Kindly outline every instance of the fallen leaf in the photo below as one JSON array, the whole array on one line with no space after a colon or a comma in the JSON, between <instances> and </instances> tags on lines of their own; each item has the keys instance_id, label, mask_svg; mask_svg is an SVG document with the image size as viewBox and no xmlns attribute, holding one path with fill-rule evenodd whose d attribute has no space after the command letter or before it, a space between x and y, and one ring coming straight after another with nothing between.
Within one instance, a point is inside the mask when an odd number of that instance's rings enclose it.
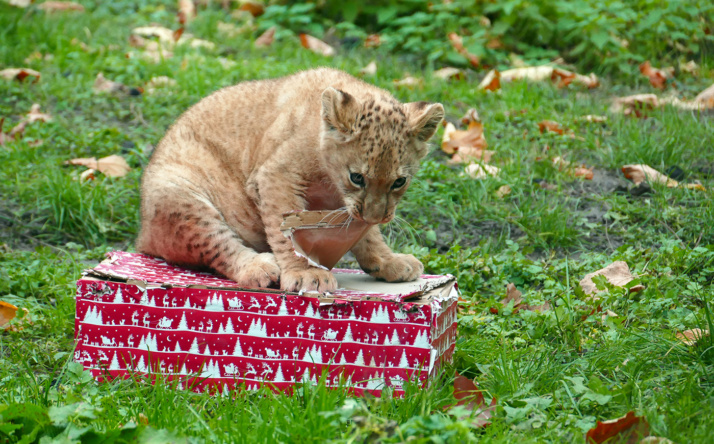
<instances>
[{"instance_id":1,"label":"fallen leaf","mask_svg":"<svg viewBox=\"0 0 714 444\"><path fill-rule=\"evenodd\" d=\"M454 382L454 397L457 401L455 405L450 404L444 407L444 410L448 410L455 406L462 406L472 412L471 415L458 418L461 420L468 418L472 418L471 427L478 428L489 425L494 410L496 406L496 398L493 398L490 405L486 407L484 395L478 388L475 382L457 373Z\"/></svg>"},{"instance_id":2,"label":"fallen leaf","mask_svg":"<svg viewBox=\"0 0 714 444\"><path fill-rule=\"evenodd\" d=\"M228 59L224 57L219 57L215 59L221 64L221 66L225 69L229 69L235 67L237 64L237 62L233 60Z\"/></svg>"},{"instance_id":3,"label":"fallen leaf","mask_svg":"<svg viewBox=\"0 0 714 444\"><path fill-rule=\"evenodd\" d=\"M695 103L707 109L711 109L714 108L714 84L709 87L697 95L694 100Z\"/></svg>"},{"instance_id":4,"label":"fallen leaf","mask_svg":"<svg viewBox=\"0 0 714 444\"><path fill-rule=\"evenodd\" d=\"M212 42L204 39L192 38L188 40L188 42L189 46L193 48L203 48L211 50L215 49L216 45Z\"/></svg>"},{"instance_id":5,"label":"fallen leaf","mask_svg":"<svg viewBox=\"0 0 714 444\"><path fill-rule=\"evenodd\" d=\"M360 70L360 74L363 75L375 75L377 71L377 66L375 61L371 61L369 64Z\"/></svg>"},{"instance_id":6,"label":"fallen leaf","mask_svg":"<svg viewBox=\"0 0 714 444\"><path fill-rule=\"evenodd\" d=\"M566 70L549 66L539 66L535 67L524 67L507 70L500 73L500 79L501 83L506 83L518 80L524 80L538 82L549 80L556 83L559 87L563 87L573 83L592 88L599 86L599 81L595 74L583 75Z\"/></svg>"},{"instance_id":7,"label":"fallen leaf","mask_svg":"<svg viewBox=\"0 0 714 444\"><path fill-rule=\"evenodd\" d=\"M11 137L16 140L21 136L25 129L28 123L28 120L24 119L23 118L16 126L12 128L8 134L9 137Z\"/></svg>"},{"instance_id":8,"label":"fallen leaf","mask_svg":"<svg viewBox=\"0 0 714 444\"><path fill-rule=\"evenodd\" d=\"M464 77L462 72L460 69L451 67L446 67L433 72L434 77L438 78L442 80L463 80Z\"/></svg>"},{"instance_id":9,"label":"fallen leaf","mask_svg":"<svg viewBox=\"0 0 714 444\"><path fill-rule=\"evenodd\" d=\"M579 283L584 293L588 295L594 295L600 291L591 279L596 276L604 276L611 285L618 287L623 287L636 278L631 273L626 262L622 261L616 261L602 269L586 275ZM643 284L639 284L629 288L629 293L635 293L641 291L645 288Z\"/></svg>"},{"instance_id":10,"label":"fallen leaf","mask_svg":"<svg viewBox=\"0 0 714 444\"><path fill-rule=\"evenodd\" d=\"M34 77L33 84L40 80L41 74L37 71L32 69L26 68L8 68L6 69L0 70L0 77L1 77L7 80L17 80L21 82L28 77Z\"/></svg>"},{"instance_id":11,"label":"fallen leaf","mask_svg":"<svg viewBox=\"0 0 714 444\"><path fill-rule=\"evenodd\" d=\"M407 76L402 79L393 81L394 85L399 88L400 87L404 87L412 89L414 88L421 87L424 81L420 78L416 78L412 76Z\"/></svg>"},{"instance_id":12,"label":"fallen leaf","mask_svg":"<svg viewBox=\"0 0 714 444\"><path fill-rule=\"evenodd\" d=\"M665 89L668 79L672 77L673 72L673 68L663 70L652 67L650 61L646 61L639 65L639 69L641 73L649 78L650 84L654 87L658 89Z\"/></svg>"},{"instance_id":13,"label":"fallen leaf","mask_svg":"<svg viewBox=\"0 0 714 444\"><path fill-rule=\"evenodd\" d=\"M538 123L540 133L549 132L553 132L560 135L564 134L564 131L559 123L553 121L545 120Z\"/></svg>"},{"instance_id":14,"label":"fallen leaf","mask_svg":"<svg viewBox=\"0 0 714 444\"><path fill-rule=\"evenodd\" d=\"M79 180L83 182L85 181L94 180L96 179L96 170L91 168L89 168L81 173L79 177Z\"/></svg>"},{"instance_id":15,"label":"fallen leaf","mask_svg":"<svg viewBox=\"0 0 714 444\"><path fill-rule=\"evenodd\" d=\"M52 121L52 117L48 114L40 112L40 104L33 104L29 112L26 117L29 123L33 123L39 121L44 122L48 122Z\"/></svg>"},{"instance_id":16,"label":"fallen leaf","mask_svg":"<svg viewBox=\"0 0 714 444\"><path fill-rule=\"evenodd\" d=\"M253 17L257 17L261 15L265 12L265 6L260 2L252 0L241 0L240 3L239 10L244 11L248 11Z\"/></svg>"},{"instance_id":17,"label":"fallen leaf","mask_svg":"<svg viewBox=\"0 0 714 444\"><path fill-rule=\"evenodd\" d=\"M485 46L489 49L495 49L493 50L505 48L504 47L504 45L500 38L496 37L488 41Z\"/></svg>"},{"instance_id":18,"label":"fallen leaf","mask_svg":"<svg viewBox=\"0 0 714 444\"><path fill-rule=\"evenodd\" d=\"M590 123L603 123L607 121L607 116L593 115L587 115L580 117L578 120L584 121Z\"/></svg>"},{"instance_id":19,"label":"fallen leaf","mask_svg":"<svg viewBox=\"0 0 714 444\"><path fill-rule=\"evenodd\" d=\"M105 78L102 72L98 73L93 86L93 90L97 93L124 93L129 94L130 88L122 83L110 80Z\"/></svg>"},{"instance_id":20,"label":"fallen leaf","mask_svg":"<svg viewBox=\"0 0 714 444\"><path fill-rule=\"evenodd\" d=\"M151 94L155 93L158 89L176 86L177 84L176 80L172 79L167 76L158 76L150 79L145 86L145 90L147 94Z\"/></svg>"},{"instance_id":21,"label":"fallen leaf","mask_svg":"<svg viewBox=\"0 0 714 444\"><path fill-rule=\"evenodd\" d=\"M693 346L697 344L699 340L705 337L709 337L709 330L703 330L699 328L688 330L676 334L676 338L686 345L689 346Z\"/></svg>"},{"instance_id":22,"label":"fallen leaf","mask_svg":"<svg viewBox=\"0 0 714 444\"><path fill-rule=\"evenodd\" d=\"M65 164L86 166L91 169L97 170L110 177L124 177L131 169L123 157L116 155L111 155L98 160L94 157L90 158L76 158L65 162Z\"/></svg>"},{"instance_id":23,"label":"fallen leaf","mask_svg":"<svg viewBox=\"0 0 714 444\"><path fill-rule=\"evenodd\" d=\"M662 437L658 437L650 436L644 438L637 443L638 444L675 444L675 443L667 438Z\"/></svg>"},{"instance_id":24,"label":"fallen leaf","mask_svg":"<svg viewBox=\"0 0 714 444\"><path fill-rule=\"evenodd\" d=\"M137 419L136 423L146 426L148 426L149 422L149 420L147 416L143 413L139 413L136 419Z\"/></svg>"},{"instance_id":25,"label":"fallen leaf","mask_svg":"<svg viewBox=\"0 0 714 444\"><path fill-rule=\"evenodd\" d=\"M9 5L21 8L26 8L31 4L33 0L8 0Z\"/></svg>"},{"instance_id":26,"label":"fallen leaf","mask_svg":"<svg viewBox=\"0 0 714 444\"><path fill-rule=\"evenodd\" d=\"M81 5L73 2L63 1L46 1L38 6L38 8L48 13L59 12L71 11L84 12L84 7Z\"/></svg>"},{"instance_id":27,"label":"fallen leaf","mask_svg":"<svg viewBox=\"0 0 714 444\"><path fill-rule=\"evenodd\" d=\"M320 54L324 56L332 56L335 54L335 50L333 47L319 39L304 33L300 35L300 39L302 46L316 53Z\"/></svg>"},{"instance_id":28,"label":"fallen leaf","mask_svg":"<svg viewBox=\"0 0 714 444\"><path fill-rule=\"evenodd\" d=\"M636 416L633 412L628 412L624 417L606 421L598 421L596 426L588 431L586 435L586 443L600 444L606 442L620 442L630 444L634 444L640 441L644 437L649 436L649 426L645 418Z\"/></svg>"},{"instance_id":29,"label":"fallen leaf","mask_svg":"<svg viewBox=\"0 0 714 444\"><path fill-rule=\"evenodd\" d=\"M271 46L274 41L274 37L276 29L276 27L274 26L267 30L256 39L253 43L255 47L267 47Z\"/></svg>"},{"instance_id":30,"label":"fallen leaf","mask_svg":"<svg viewBox=\"0 0 714 444\"><path fill-rule=\"evenodd\" d=\"M634 164L630 165L625 165L622 167L622 171L627 179L630 179L636 186L643 182L656 183L664 185L671 188L679 186L679 184L676 180L672 179L648 165L642 164Z\"/></svg>"},{"instance_id":31,"label":"fallen leaf","mask_svg":"<svg viewBox=\"0 0 714 444\"><path fill-rule=\"evenodd\" d=\"M491 70L481 82L476 89L482 90L486 90L495 91L501 88L500 81L501 75L498 70Z\"/></svg>"},{"instance_id":32,"label":"fallen leaf","mask_svg":"<svg viewBox=\"0 0 714 444\"><path fill-rule=\"evenodd\" d=\"M18 308L13 305L3 301L0 301L0 327L7 328L6 325L9 321L16 317L17 312Z\"/></svg>"},{"instance_id":33,"label":"fallen leaf","mask_svg":"<svg viewBox=\"0 0 714 444\"><path fill-rule=\"evenodd\" d=\"M480 59L475 55L470 53L464 46L462 37L455 33L452 32L448 34L448 38L454 48L459 54L463 56L468 60L472 67L477 68L480 66Z\"/></svg>"},{"instance_id":34,"label":"fallen leaf","mask_svg":"<svg viewBox=\"0 0 714 444\"><path fill-rule=\"evenodd\" d=\"M659 100L655 94L637 94L634 95L616 98L613 100L613 104L610 108L611 112L619 113L621 112L626 115L634 114L638 118L646 116L645 111L654 109L660 106Z\"/></svg>"},{"instance_id":35,"label":"fallen leaf","mask_svg":"<svg viewBox=\"0 0 714 444\"><path fill-rule=\"evenodd\" d=\"M501 199L510 194L512 191L511 187L508 185L503 185L497 189L495 193L497 197L501 198Z\"/></svg>"},{"instance_id":36,"label":"fallen leaf","mask_svg":"<svg viewBox=\"0 0 714 444\"><path fill-rule=\"evenodd\" d=\"M489 162L494 152L486 149L488 145L484 136L483 125L480 121L467 119L469 121L467 130L453 130L447 127L444 136L445 140L442 143L442 149L445 153L453 155L450 163L463 163L472 160L480 160L484 162ZM474 110L471 117L478 118L478 114ZM448 141L446 139L448 134Z\"/></svg>"},{"instance_id":37,"label":"fallen leaf","mask_svg":"<svg viewBox=\"0 0 714 444\"><path fill-rule=\"evenodd\" d=\"M180 28L175 31L165 27L156 25L157 26L146 26L134 28L131 33L134 35L146 38L156 38L161 42L165 44L172 45L180 40L183 35L184 28Z\"/></svg>"},{"instance_id":38,"label":"fallen leaf","mask_svg":"<svg viewBox=\"0 0 714 444\"><path fill-rule=\"evenodd\" d=\"M497 176L500 172L500 168L491 165L485 164L475 163L471 163L465 167L465 171L471 178L476 179L483 179L490 176L493 177Z\"/></svg>"},{"instance_id":39,"label":"fallen leaf","mask_svg":"<svg viewBox=\"0 0 714 444\"><path fill-rule=\"evenodd\" d=\"M573 164L559 156L553 158L553 164L561 171L566 171L570 172L573 176L578 177L582 177L588 180L592 180L594 177L594 172L593 168L588 168L583 165L579 166L573 166Z\"/></svg>"},{"instance_id":40,"label":"fallen leaf","mask_svg":"<svg viewBox=\"0 0 714 444\"><path fill-rule=\"evenodd\" d=\"M196 7L193 0L178 0L178 17L179 23L183 25L196 17Z\"/></svg>"},{"instance_id":41,"label":"fallen leaf","mask_svg":"<svg viewBox=\"0 0 714 444\"><path fill-rule=\"evenodd\" d=\"M683 72L690 74L694 76L698 76L699 72L699 65L693 60L689 60L688 62L684 63L685 62L680 62L679 67L680 71Z\"/></svg>"},{"instance_id":42,"label":"fallen leaf","mask_svg":"<svg viewBox=\"0 0 714 444\"><path fill-rule=\"evenodd\" d=\"M521 292L517 289L513 283L508 283L506 289L506 297L499 302L504 307L508 306L512 301L513 305L513 312L514 314L521 310L536 311L543 311L551 308L550 304L547 300L544 304L538 306L534 306L524 303ZM489 309L492 314L498 314L499 312L498 308L493 307Z\"/></svg>"},{"instance_id":43,"label":"fallen leaf","mask_svg":"<svg viewBox=\"0 0 714 444\"><path fill-rule=\"evenodd\" d=\"M367 36L363 45L367 48L375 47L379 47L381 44L381 39L379 34L372 34Z\"/></svg>"},{"instance_id":44,"label":"fallen leaf","mask_svg":"<svg viewBox=\"0 0 714 444\"><path fill-rule=\"evenodd\" d=\"M474 108L469 108L461 119L461 123L465 125L470 125L475 122L476 122L480 123L481 121L480 117L476 109Z\"/></svg>"}]
</instances>

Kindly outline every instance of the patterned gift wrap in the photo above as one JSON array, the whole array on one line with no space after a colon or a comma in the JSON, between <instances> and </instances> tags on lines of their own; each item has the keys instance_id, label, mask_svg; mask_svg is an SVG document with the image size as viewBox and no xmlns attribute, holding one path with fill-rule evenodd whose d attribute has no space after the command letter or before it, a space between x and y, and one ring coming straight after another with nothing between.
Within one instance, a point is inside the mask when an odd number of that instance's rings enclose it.
<instances>
[{"instance_id":1,"label":"patterned gift wrap","mask_svg":"<svg viewBox=\"0 0 714 444\"><path fill-rule=\"evenodd\" d=\"M338 290L333 295L297 294L268 289L238 290L235 282L210 274L172 266L159 259L134 253L112 252L99 266L87 271L77 284L75 335L77 346L74 357L99 380L150 374L183 389L225 393L236 388L256 389L265 384L276 390L283 390L299 382L316 384L322 378L328 386L345 386L359 396L367 391L378 396L388 386L396 396L402 395L405 382L409 380L425 384L443 362L451 360L455 344L457 292L453 276L424 276L416 283L398 284L378 283L363 273L352 270L333 270L340 284L347 281L347 288Z\"/></svg>"}]
</instances>

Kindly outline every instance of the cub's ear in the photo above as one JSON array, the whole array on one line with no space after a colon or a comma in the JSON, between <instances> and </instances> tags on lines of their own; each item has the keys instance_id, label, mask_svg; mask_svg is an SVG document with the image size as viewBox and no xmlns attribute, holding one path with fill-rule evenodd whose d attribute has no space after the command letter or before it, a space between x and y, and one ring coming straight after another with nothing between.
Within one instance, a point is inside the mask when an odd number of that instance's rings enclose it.
<instances>
[{"instance_id":1,"label":"cub's ear","mask_svg":"<svg viewBox=\"0 0 714 444\"><path fill-rule=\"evenodd\" d=\"M321 99L322 101L322 116L328 130L336 130L342 133L351 133L360 109L360 105L355 97L346 92L330 87L329 87L323 91Z\"/></svg>"},{"instance_id":2,"label":"cub's ear","mask_svg":"<svg viewBox=\"0 0 714 444\"><path fill-rule=\"evenodd\" d=\"M411 134L420 141L425 142L429 140L434 134L439 124L443 120L444 114L444 107L439 103L415 102L405 104L406 112L408 119Z\"/></svg>"}]
</instances>

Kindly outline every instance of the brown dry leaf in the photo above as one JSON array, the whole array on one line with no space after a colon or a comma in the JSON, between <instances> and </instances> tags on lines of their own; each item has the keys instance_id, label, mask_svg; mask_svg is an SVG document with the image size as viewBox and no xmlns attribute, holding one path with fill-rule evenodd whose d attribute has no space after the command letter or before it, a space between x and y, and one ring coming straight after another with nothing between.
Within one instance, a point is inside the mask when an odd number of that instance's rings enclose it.
<instances>
[{"instance_id":1,"label":"brown dry leaf","mask_svg":"<svg viewBox=\"0 0 714 444\"><path fill-rule=\"evenodd\" d=\"M256 39L253 43L255 47L267 47L271 46L274 41L274 37L276 29L276 27L274 26L267 30Z\"/></svg>"},{"instance_id":2,"label":"brown dry leaf","mask_svg":"<svg viewBox=\"0 0 714 444\"><path fill-rule=\"evenodd\" d=\"M407 76L402 79L393 81L393 84L398 88L403 87L410 88L408 89L421 88L423 85L423 79L411 76Z\"/></svg>"},{"instance_id":3,"label":"brown dry leaf","mask_svg":"<svg viewBox=\"0 0 714 444\"><path fill-rule=\"evenodd\" d=\"M547 300L543 305L534 306L524 303L521 292L517 289L513 283L509 283L506 288L506 297L500 301L500 304L505 307L509 305L509 303L513 302L513 312L514 314L521 310L536 311L543 311L551 308L550 304ZM498 314L499 312L498 308L493 307L489 309L492 314Z\"/></svg>"},{"instance_id":4,"label":"brown dry leaf","mask_svg":"<svg viewBox=\"0 0 714 444\"><path fill-rule=\"evenodd\" d=\"M381 44L381 39L379 34L371 34L366 37L364 44L364 46L368 48L373 47L379 47Z\"/></svg>"},{"instance_id":5,"label":"brown dry leaf","mask_svg":"<svg viewBox=\"0 0 714 444\"><path fill-rule=\"evenodd\" d=\"M497 197L502 199L506 196L510 194L511 194L512 190L510 186L508 185L503 185L497 189L495 193Z\"/></svg>"},{"instance_id":6,"label":"brown dry leaf","mask_svg":"<svg viewBox=\"0 0 714 444\"><path fill-rule=\"evenodd\" d=\"M683 72L690 74L694 76L698 76L699 72L699 65L693 60L689 60L688 62L684 63L685 62L680 62L679 67L680 71Z\"/></svg>"},{"instance_id":7,"label":"brown dry leaf","mask_svg":"<svg viewBox=\"0 0 714 444\"><path fill-rule=\"evenodd\" d=\"M672 77L673 72L673 68L669 68L664 70L655 68L652 67L650 61L646 61L639 65L639 69L641 73L649 78L650 84L654 87L658 89L665 89L668 79Z\"/></svg>"},{"instance_id":8,"label":"brown dry leaf","mask_svg":"<svg viewBox=\"0 0 714 444\"><path fill-rule=\"evenodd\" d=\"M52 116L48 114L40 112L40 104L33 104L29 112L26 117L29 123L33 123L38 121L45 122L52 122Z\"/></svg>"},{"instance_id":9,"label":"brown dry leaf","mask_svg":"<svg viewBox=\"0 0 714 444\"><path fill-rule=\"evenodd\" d=\"M369 64L360 70L360 75L375 75L377 71L377 66L375 61L371 61Z\"/></svg>"},{"instance_id":10,"label":"brown dry leaf","mask_svg":"<svg viewBox=\"0 0 714 444\"><path fill-rule=\"evenodd\" d=\"M433 76L438 78L442 80L463 80L464 76L461 70L457 68L450 67L446 67L433 72Z\"/></svg>"},{"instance_id":11,"label":"brown dry leaf","mask_svg":"<svg viewBox=\"0 0 714 444\"><path fill-rule=\"evenodd\" d=\"M12 139L16 140L21 136L25 129L28 123L27 119L22 119L16 126L12 128L8 134L8 136L14 138Z\"/></svg>"},{"instance_id":12,"label":"brown dry leaf","mask_svg":"<svg viewBox=\"0 0 714 444\"><path fill-rule=\"evenodd\" d=\"M584 165L578 166L573 166L573 164L559 156L556 156L553 160L553 164L561 171L569 171L573 176L578 177L582 177L588 180L592 180L594 177L594 172L593 168L588 168Z\"/></svg>"},{"instance_id":13,"label":"brown dry leaf","mask_svg":"<svg viewBox=\"0 0 714 444\"><path fill-rule=\"evenodd\" d=\"M480 117L476 109L474 108L469 108L461 119L461 123L465 125L470 125L475 122L476 122L480 123L481 121Z\"/></svg>"},{"instance_id":14,"label":"brown dry leaf","mask_svg":"<svg viewBox=\"0 0 714 444\"><path fill-rule=\"evenodd\" d=\"M615 442L631 444L636 444L644 437L649 436L649 426L645 418L636 416L632 411L620 418L606 421L598 421L596 426L588 431L586 435L586 442L589 444L600 444L606 442Z\"/></svg>"},{"instance_id":15,"label":"brown dry leaf","mask_svg":"<svg viewBox=\"0 0 714 444\"><path fill-rule=\"evenodd\" d=\"M93 86L93 90L97 93L105 93L103 92L112 93L128 93L129 87L119 82L113 81L105 78L102 72L98 73Z\"/></svg>"},{"instance_id":16,"label":"brown dry leaf","mask_svg":"<svg viewBox=\"0 0 714 444\"><path fill-rule=\"evenodd\" d=\"M179 23L183 25L195 18L196 18L196 7L193 0L178 0L178 17Z\"/></svg>"},{"instance_id":17,"label":"brown dry leaf","mask_svg":"<svg viewBox=\"0 0 714 444\"><path fill-rule=\"evenodd\" d=\"M248 11L253 17L257 17L263 14L265 10L265 6L261 2L252 0L240 0L239 10L244 11Z\"/></svg>"},{"instance_id":18,"label":"brown dry leaf","mask_svg":"<svg viewBox=\"0 0 714 444\"><path fill-rule=\"evenodd\" d=\"M137 419L136 423L146 426L150 425L149 424L149 420L147 416L143 413L139 413L136 419Z\"/></svg>"},{"instance_id":19,"label":"brown dry leaf","mask_svg":"<svg viewBox=\"0 0 714 444\"><path fill-rule=\"evenodd\" d=\"M476 89L482 90L486 90L495 91L501 88L500 81L501 76L499 70L491 70L486 76L480 83Z\"/></svg>"},{"instance_id":20,"label":"brown dry leaf","mask_svg":"<svg viewBox=\"0 0 714 444\"><path fill-rule=\"evenodd\" d=\"M485 403L485 399L482 392L478 388L475 382L457 373L454 382L454 397L457 401L455 406L464 406L473 413L468 417L472 418L471 427L478 428L486 426L491 423L490 419L496 406L496 398L493 398L491 404L487 407ZM447 410L454 406L452 403L443 408ZM461 421L467 417L462 417Z\"/></svg>"},{"instance_id":21,"label":"brown dry leaf","mask_svg":"<svg viewBox=\"0 0 714 444\"><path fill-rule=\"evenodd\" d=\"M467 130L460 130L452 129L447 125L441 147L444 152L448 154L453 154L459 152L464 156L470 154L475 154L475 151L485 150L488 145L483 132L483 124L479 121L471 121L468 126Z\"/></svg>"},{"instance_id":22,"label":"brown dry leaf","mask_svg":"<svg viewBox=\"0 0 714 444\"><path fill-rule=\"evenodd\" d=\"M82 182L96 179L96 170L89 168L81 173L78 179Z\"/></svg>"},{"instance_id":23,"label":"brown dry leaf","mask_svg":"<svg viewBox=\"0 0 714 444\"><path fill-rule=\"evenodd\" d=\"M8 68L6 69L0 70L0 77L1 77L7 80L17 80L22 82L25 78L30 77L34 77L33 84L40 80L41 75L38 71L28 68Z\"/></svg>"},{"instance_id":24,"label":"brown dry leaf","mask_svg":"<svg viewBox=\"0 0 714 444\"><path fill-rule=\"evenodd\" d=\"M606 278L608 282L614 286L622 287L636 278L632 275L626 262L622 261L616 261L602 269L586 275L579 283L584 293L588 295L594 295L600 291L592 280L593 277L602 275ZM637 293L645 288L642 284L638 284L629 289L629 293Z\"/></svg>"},{"instance_id":25,"label":"brown dry leaf","mask_svg":"<svg viewBox=\"0 0 714 444\"><path fill-rule=\"evenodd\" d=\"M467 49L464 46L462 37L457 34L453 32L448 34L448 37L452 45L457 52L468 60L472 67L477 68L480 66L480 59L476 55L469 53Z\"/></svg>"},{"instance_id":26,"label":"brown dry leaf","mask_svg":"<svg viewBox=\"0 0 714 444\"><path fill-rule=\"evenodd\" d=\"M554 121L545 120L538 123L540 133L544 133L545 131L552 132L557 133L555 134L564 135L564 131L560 124Z\"/></svg>"},{"instance_id":27,"label":"brown dry leaf","mask_svg":"<svg viewBox=\"0 0 714 444\"><path fill-rule=\"evenodd\" d=\"M626 115L634 114L637 118L646 116L645 111L654 109L660 106L660 102L655 94L638 94L634 95L616 98L613 100L613 104L610 110L616 113L622 112Z\"/></svg>"},{"instance_id":28,"label":"brown dry leaf","mask_svg":"<svg viewBox=\"0 0 714 444\"><path fill-rule=\"evenodd\" d=\"M694 103L698 104L706 109L710 109L714 108L714 84L709 87L697 95L694 100Z\"/></svg>"},{"instance_id":29,"label":"brown dry leaf","mask_svg":"<svg viewBox=\"0 0 714 444\"><path fill-rule=\"evenodd\" d=\"M557 83L558 87L564 87L571 83L582 85L591 88L599 87L599 81L595 74L583 75L566 70L549 66L539 66L535 67L524 67L507 70L500 73L500 82L506 83L518 80L524 80L538 82L549 80Z\"/></svg>"},{"instance_id":30,"label":"brown dry leaf","mask_svg":"<svg viewBox=\"0 0 714 444\"><path fill-rule=\"evenodd\" d=\"M466 166L465 171L471 178L476 179L483 179L490 176L495 178L500 172L500 168L488 164L478 163L473 162Z\"/></svg>"},{"instance_id":31,"label":"brown dry leaf","mask_svg":"<svg viewBox=\"0 0 714 444\"><path fill-rule=\"evenodd\" d=\"M71 11L84 12L84 7L77 3L65 1L46 1L38 6L38 8L48 13L59 12Z\"/></svg>"},{"instance_id":32,"label":"brown dry leaf","mask_svg":"<svg viewBox=\"0 0 714 444\"><path fill-rule=\"evenodd\" d=\"M646 182L662 184L671 188L676 187L680 184L675 180L670 178L664 174L649 166L644 164L634 164L630 165L625 165L621 168L626 178L630 179L636 185L646 181Z\"/></svg>"},{"instance_id":33,"label":"brown dry leaf","mask_svg":"<svg viewBox=\"0 0 714 444\"><path fill-rule=\"evenodd\" d=\"M697 344L699 340L705 337L709 337L709 330L703 330L699 328L689 330L676 334L676 338L686 345L689 346L693 346Z\"/></svg>"},{"instance_id":34,"label":"brown dry leaf","mask_svg":"<svg viewBox=\"0 0 714 444\"><path fill-rule=\"evenodd\" d=\"M335 50L333 47L319 39L314 37L307 34L300 34L300 39L302 46L316 53L329 57L335 55Z\"/></svg>"},{"instance_id":35,"label":"brown dry leaf","mask_svg":"<svg viewBox=\"0 0 714 444\"><path fill-rule=\"evenodd\" d=\"M0 327L7 328L6 324L11 320L16 317L17 312L18 308L13 305L3 301L0 301Z\"/></svg>"},{"instance_id":36,"label":"brown dry leaf","mask_svg":"<svg viewBox=\"0 0 714 444\"><path fill-rule=\"evenodd\" d=\"M76 158L65 162L65 164L74 165L81 165L101 172L107 176L112 177L124 177L131 169L123 157L116 155L111 155L98 160L95 158Z\"/></svg>"}]
</instances>

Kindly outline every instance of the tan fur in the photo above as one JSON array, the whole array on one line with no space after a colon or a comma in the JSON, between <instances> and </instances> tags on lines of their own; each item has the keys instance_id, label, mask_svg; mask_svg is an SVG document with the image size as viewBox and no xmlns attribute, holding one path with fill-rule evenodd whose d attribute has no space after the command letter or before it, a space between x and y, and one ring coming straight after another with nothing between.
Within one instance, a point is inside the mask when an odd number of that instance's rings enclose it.
<instances>
[{"instance_id":1,"label":"tan fur","mask_svg":"<svg viewBox=\"0 0 714 444\"><path fill-rule=\"evenodd\" d=\"M325 292L336 289L336 281L330 272L309 265L306 260L295 255L291 243L279 230L283 214L298 210L337 209L346 207L352 216L373 223L387 223L393 218L396 205L406 190L426 150L425 143L433 134L444 113L442 105L423 102L400 104L388 93L337 70L315 69L279 79L245 82L219 91L204 99L184 113L168 131L156 148L142 179L142 227L137 242L137 250L180 264L209 267L247 287L264 287L277 282L287 291L314 290ZM389 281L413 280L423 271L423 265L411 255L396 255L388 248L376 224L352 250L361 267L375 277ZM363 174L365 186L357 186L350 179L350 173ZM391 189L400 176L408 180L401 188Z\"/></svg>"}]
</instances>

